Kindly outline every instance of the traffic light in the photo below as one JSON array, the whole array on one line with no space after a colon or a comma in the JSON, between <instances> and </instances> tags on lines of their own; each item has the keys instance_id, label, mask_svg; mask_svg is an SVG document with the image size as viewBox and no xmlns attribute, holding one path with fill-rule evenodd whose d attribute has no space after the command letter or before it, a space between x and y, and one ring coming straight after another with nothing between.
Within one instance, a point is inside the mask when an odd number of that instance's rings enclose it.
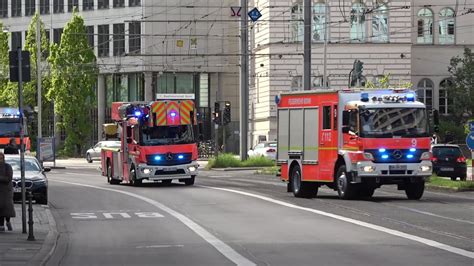
<instances>
[{"instance_id":1,"label":"traffic light","mask_svg":"<svg viewBox=\"0 0 474 266\"><path fill-rule=\"evenodd\" d=\"M214 123L216 123L218 125L223 124L221 123L222 121L220 108L220 104L219 102L215 102L214 110L213 115L213 119Z\"/></svg>"},{"instance_id":2,"label":"traffic light","mask_svg":"<svg viewBox=\"0 0 474 266\"><path fill-rule=\"evenodd\" d=\"M223 125L226 125L230 123L231 121L231 104L228 100L227 102L226 100L223 112Z\"/></svg>"}]
</instances>

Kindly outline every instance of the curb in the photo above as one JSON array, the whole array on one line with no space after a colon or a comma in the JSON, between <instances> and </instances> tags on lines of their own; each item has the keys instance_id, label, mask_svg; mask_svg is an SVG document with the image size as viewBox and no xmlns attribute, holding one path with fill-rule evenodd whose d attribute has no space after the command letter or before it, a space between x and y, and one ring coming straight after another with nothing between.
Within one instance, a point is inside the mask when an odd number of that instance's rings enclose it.
<instances>
[{"instance_id":1,"label":"curb","mask_svg":"<svg viewBox=\"0 0 474 266\"><path fill-rule=\"evenodd\" d=\"M240 167L238 168L212 168L209 170L222 171L238 171L255 170L259 170L263 168L264 167Z\"/></svg>"},{"instance_id":2,"label":"curb","mask_svg":"<svg viewBox=\"0 0 474 266\"><path fill-rule=\"evenodd\" d=\"M459 192L474 191L474 189L463 189L447 187L443 186L439 186L428 184L426 184L426 188L429 190L434 191L445 192L454 193Z\"/></svg>"},{"instance_id":3,"label":"curb","mask_svg":"<svg viewBox=\"0 0 474 266\"><path fill-rule=\"evenodd\" d=\"M44 206L48 220L49 225L50 229L39 252L32 258L33 265L38 265L37 263L42 266L46 264L53 254L56 249L57 245L57 241L59 236L56 226L56 222L48 206Z\"/></svg>"}]
</instances>

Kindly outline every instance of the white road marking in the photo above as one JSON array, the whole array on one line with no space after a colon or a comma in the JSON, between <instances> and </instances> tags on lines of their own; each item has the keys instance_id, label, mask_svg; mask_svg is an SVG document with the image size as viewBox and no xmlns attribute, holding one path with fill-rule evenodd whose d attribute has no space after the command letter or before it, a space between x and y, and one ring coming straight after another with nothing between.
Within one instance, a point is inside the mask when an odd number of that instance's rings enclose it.
<instances>
[{"instance_id":1,"label":"white road marking","mask_svg":"<svg viewBox=\"0 0 474 266\"><path fill-rule=\"evenodd\" d=\"M63 183L78 186L93 188L100 190L109 191L119 193L142 200L169 214L180 221L189 228L211 245L223 255L235 264L244 266L257 265L238 253L225 243L209 232L201 226L193 221L189 218L182 214L168 207L163 204L149 198L130 192L90 185L71 182L62 181L58 180L49 180L51 181Z\"/></svg>"},{"instance_id":2,"label":"white road marking","mask_svg":"<svg viewBox=\"0 0 474 266\"><path fill-rule=\"evenodd\" d=\"M241 191L230 189L206 186L200 186L206 188L223 191L230 192L247 196L259 199L279 205L291 208L313 213L350 223L374 230L382 232L417 242L436 248L440 249L470 258L474 258L474 252L458 248L444 244L439 242L424 238L412 235L395 230L373 224L357 220L334 214L314 209L299 206L289 203L282 201L259 195Z\"/></svg>"},{"instance_id":3,"label":"white road marking","mask_svg":"<svg viewBox=\"0 0 474 266\"><path fill-rule=\"evenodd\" d=\"M125 213L103 213L104 217L107 219L114 219L114 215L119 215L123 217L121 218L131 218L131 216L129 214Z\"/></svg>"},{"instance_id":4,"label":"white road marking","mask_svg":"<svg viewBox=\"0 0 474 266\"><path fill-rule=\"evenodd\" d=\"M454 218L449 217L436 214L433 213L420 210L419 210L412 208L401 206L390 204L386 204L384 205L391 206L398 208L403 209L417 213L423 214L436 217L454 221L463 223L467 223L473 225L474 225L474 222L466 220Z\"/></svg>"},{"instance_id":5,"label":"white road marking","mask_svg":"<svg viewBox=\"0 0 474 266\"><path fill-rule=\"evenodd\" d=\"M183 245L150 245L148 246L138 246L135 248L139 249L143 249L160 248L180 248L185 246Z\"/></svg>"}]
</instances>

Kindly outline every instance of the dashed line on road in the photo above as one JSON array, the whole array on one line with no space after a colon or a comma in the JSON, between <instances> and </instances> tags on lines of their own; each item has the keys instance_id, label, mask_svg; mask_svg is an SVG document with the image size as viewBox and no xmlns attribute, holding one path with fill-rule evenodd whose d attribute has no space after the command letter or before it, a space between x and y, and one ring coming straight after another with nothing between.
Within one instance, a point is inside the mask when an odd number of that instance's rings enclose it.
<instances>
[{"instance_id":1,"label":"dashed line on road","mask_svg":"<svg viewBox=\"0 0 474 266\"><path fill-rule=\"evenodd\" d=\"M71 182L56 180L50 180L52 181L77 186L87 187L107 191L119 193L139 199L146 202L167 213L177 219L202 238L211 245L224 256L235 264L244 266L257 265L237 252L225 243L212 234L201 226L193 221L189 218L182 214L156 201L146 197L130 192L90 185Z\"/></svg>"},{"instance_id":2,"label":"dashed line on road","mask_svg":"<svg viewBox=\"0 0 474 266\"><path fill-rule=\"evenodd\" d=\"M201 187L234 193L243 195L259 199L279 205L286 207L304 211L313 213L328 217L360 226L392 235L418 242L426 245L453 253L470 258L474 258L474 252L458 248L444 244L439 242L424 238L412 235L396 230L391 229L373 224L342 216L310 208L298 206L293 204L278 200L274 199L264 196L246 192L237 190L216 187L206 186L201 186Z\"/></svg>"}]
</instances>

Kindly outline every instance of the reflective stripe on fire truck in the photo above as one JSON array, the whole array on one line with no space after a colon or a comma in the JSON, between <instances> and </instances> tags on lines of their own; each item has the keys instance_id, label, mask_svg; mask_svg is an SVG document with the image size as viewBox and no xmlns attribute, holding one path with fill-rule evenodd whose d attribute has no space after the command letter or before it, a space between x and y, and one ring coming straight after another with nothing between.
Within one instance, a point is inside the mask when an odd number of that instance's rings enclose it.
<instances>
[{"instance_id":1,"label":"reflective stripe on fire truck","mask_svg":"<svg viewBox=\"0 0 474 266\"><path fill-rule=\"evenodd\" d=\"M191 112L194 108L194 104L193 101L187 100L183 101L182 100L180 104L180 108L181 124L185 125L190 124L191 124Z\"/></svg>"},{"instance_id":2,"label":"reflective stripe on fire truck","mask_svg":"<svg viewBox=\"0 0 474 266\"><path fill-rule=\"evenodd\" d=\"M156 117L156 121L155 125L158 126L162 126L166 125L166 113L165 102L154 102L151 107L152 113L154 113ZM153 119L151 119L152 124L153 123Z\"/></svg>"}]
</instances>

